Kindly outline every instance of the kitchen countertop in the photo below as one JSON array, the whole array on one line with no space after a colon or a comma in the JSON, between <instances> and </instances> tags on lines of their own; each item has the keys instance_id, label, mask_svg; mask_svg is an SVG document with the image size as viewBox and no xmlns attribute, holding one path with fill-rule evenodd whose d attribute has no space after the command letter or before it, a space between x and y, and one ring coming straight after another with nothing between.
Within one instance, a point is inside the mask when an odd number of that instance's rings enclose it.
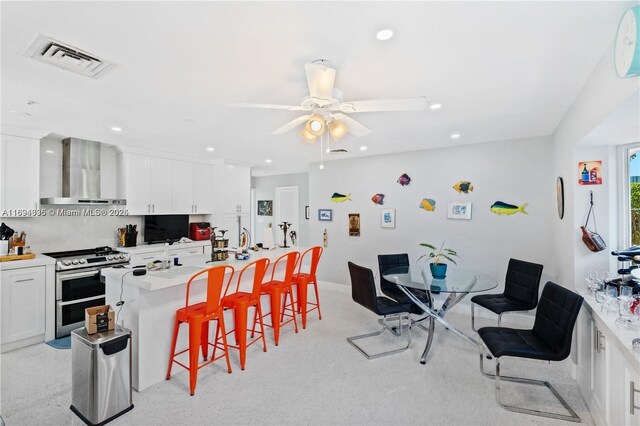
<instances>
[{"instance_id":1,"label":"kitchen countertop","mask_svg":"<svg viewBox=\"0 0 640 426\"><path fill-rule=\"evenodd\" d=\"M228 261L207 263L205 262L211 259L211 255L198 255L181 257L180 260L183 266L179 267L173 266L167 270L153 271L147 271L147 274L142 276L135 276L128 274L124 284L136 286L144 290L153 291L165 289L171 287L185 284L193 274L199 270L221 265L229 265L234 267L238 271L247 264L257 259L265 257L273 261L284 254L293 251L299 251L301 254L307 248L299 247L293 247L285 249L281 248L270 250L263 250L256 252L251 252L251 258L246 261L240 261L233 259L233 253L230 253L230 257ZM133 271L129 268L108 268L102 270L101 273L107 280L115 280L119 283L122 279L124 274Z\"/></svg>"},{"instance_id":2,"label":"kitchen countertop","mask_svg":"<svg viewBox=\"0 0 640 426\"><path fill-rule=\"evenodd\" d=\"M40 254L36 254L36 257L32 259L16 260L12 261L0 262L0 270L10 270L14 269L34 267L55 265L56 260L54 258L44 255Z\"/></svg>"},{"instance_id":3,"label":"kitchen countertop","mask_svg":"<svg viewBox=\"0 0 640 426\"><path fill-rule=\"evenodd\" d=\"M164 243L157 244L146 244L133 247L116 247L115 249L124 253L135 254L143 254L145 253L163 251L164 249ZM186 243L180 243L176 242L169 246L169 249L185 249L197 247L202 247L210 245L212 243L208 240L203 240L201 241L194 241Z\"/></svg>"}]
</instances>

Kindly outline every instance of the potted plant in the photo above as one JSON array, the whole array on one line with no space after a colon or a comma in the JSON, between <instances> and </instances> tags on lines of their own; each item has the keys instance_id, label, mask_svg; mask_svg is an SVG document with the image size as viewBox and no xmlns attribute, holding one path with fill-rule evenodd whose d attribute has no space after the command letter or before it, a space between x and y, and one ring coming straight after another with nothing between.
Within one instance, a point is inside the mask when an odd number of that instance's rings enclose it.
<instances>
[{"instance_id":1,"label":"potted plant","mask_svg":"<svg viewBox=\"0 0 640 426\"><path fill-rule=\"evenodd\" d=\"M453 249L444 248L444 241L439 249L431 244L423 243L418 244L429 249L429 253L422 255L418 260L423 259L421 258L433 259L430 264L430 268L433 278L438 279L442 279L446 277L447 264L442 262L443 260L447 260L457 266L457 264L454 258L461 259Z\"/></svg>"}]
</instances>

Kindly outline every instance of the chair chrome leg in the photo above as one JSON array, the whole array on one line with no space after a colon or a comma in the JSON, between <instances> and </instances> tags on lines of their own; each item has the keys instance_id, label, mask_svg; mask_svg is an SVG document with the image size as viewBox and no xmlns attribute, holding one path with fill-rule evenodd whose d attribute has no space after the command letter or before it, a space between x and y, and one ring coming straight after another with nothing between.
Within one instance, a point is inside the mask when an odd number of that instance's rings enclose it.
<instances>
[{"instance_id":1,"label":"chair chrome leg","mask_svg":"<svg viewBox=\"0 0 640 426\"><path fill-rule=\"evenodd\" d=\"M475 326L475 308L474 310L475 303L472 302L470 303L471 307L471 314L472 330L476 332L478 331Z\"/></svg>"},{"instance_id":2,"label":"chair chrome leg","mask_svg":"<svg viewBox=\"0 0 640 426\"><path fill-rule=\"evenodd\" d=\"M398 325L399 335L401 335L403 326L402 321L405 318L408 324L408 328L406 333L407 337L407 342L406 346L396 349L371 354L367 352L355 343L355 340L358 340L381 335L387 330L393 332L386 324L386 317L383 317L383 325L381 330L376 332L346 338L347 341L369 360L401 352L406 350L409 348L411 341L411 331L410 333L411 320L410 315L407 313L398 316Z\"/></svg>"},{"instance_id":3,"label":"chair chrome leg","mask_svg":"<svg viewBox=\"0 0 640 426\"><path fill-rule=\"evenodd\" d=\"M497 403L506 410L526 414L563 420L575 422L581 422L580 418L575 412L548 381L537 380L517 377L505 376L500 376L500 359L496 358L495 376L484 373L483 366L483 357L481 352L480 357L480 365L482 374L486 376L495 378L495 395ZM561 404L571 414L567 415L561 414L531 409L506 404L501 401L500 384L501 380L525 384L530 384L547 387Z\"/></svg>"}]
</instances>

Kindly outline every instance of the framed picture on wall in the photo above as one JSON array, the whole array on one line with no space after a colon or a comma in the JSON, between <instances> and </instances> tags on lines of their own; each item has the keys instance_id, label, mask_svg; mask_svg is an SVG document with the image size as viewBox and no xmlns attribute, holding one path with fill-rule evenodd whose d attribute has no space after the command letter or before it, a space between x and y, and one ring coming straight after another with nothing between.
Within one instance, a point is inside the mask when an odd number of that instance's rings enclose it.
<instances>
[{"instance_id":1,"label":"framed picture on wall","mask_svg":"<svg viewBox=\"0 0 640 426\"><path fill-rule=\"evenodd\" d=\"M324 221L331 222L332 220L332 210L330 209L319 209L318 212L318 220L320 221Z\"/></svg>"},{"instance_id":2,"label":"framed picture on wall","mask_svg":"<svg viewBox=\"0 0 640 426\"><path fill-rule=\"evenodd\" d=\"M456 219L469 220L471 219L472 203L448 203L448 219Z\"/></svg>"},{"instance_id":3,"label":"framed picture on wall","mask_svg":"<svg viewBox=\"0 0 640 426\"><path fill-rule=\"evenodd\" d=\"M381 227L384 228L395 228L395 209L382 209L381 212Z\"/></svg>"},{"instance_id":4,"label":"framed picture on wall","mask_svg":"<svg viewBox=\"0 0 640 426\"><path fill-rule=\"evenodd\" d=\"M257 215L262 216L272 216L273 214L273 201L271 200L259 200L258 202Z\"/></svg>"}]
</instances>

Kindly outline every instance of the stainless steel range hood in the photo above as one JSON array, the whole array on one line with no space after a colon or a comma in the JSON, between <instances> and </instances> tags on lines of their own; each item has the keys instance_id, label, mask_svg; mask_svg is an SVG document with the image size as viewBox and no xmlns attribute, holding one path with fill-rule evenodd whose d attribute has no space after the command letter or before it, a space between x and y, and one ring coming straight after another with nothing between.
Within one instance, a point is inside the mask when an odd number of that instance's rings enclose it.
<instances>
[{"instance_id":1,"label":"stainless steel range hood","mask_svg":"<svg viewBox=\"0 0 640 426\"><path fill-rule=\"evenodd\" d=\"M62 197L53 197L43 198L39 201L44 205L126 205L126 199L107 199L101 198L100 190L101 178L100 161L101 143L92 141L74 138L63 139Z\"/></svg>"}]
</instances>

